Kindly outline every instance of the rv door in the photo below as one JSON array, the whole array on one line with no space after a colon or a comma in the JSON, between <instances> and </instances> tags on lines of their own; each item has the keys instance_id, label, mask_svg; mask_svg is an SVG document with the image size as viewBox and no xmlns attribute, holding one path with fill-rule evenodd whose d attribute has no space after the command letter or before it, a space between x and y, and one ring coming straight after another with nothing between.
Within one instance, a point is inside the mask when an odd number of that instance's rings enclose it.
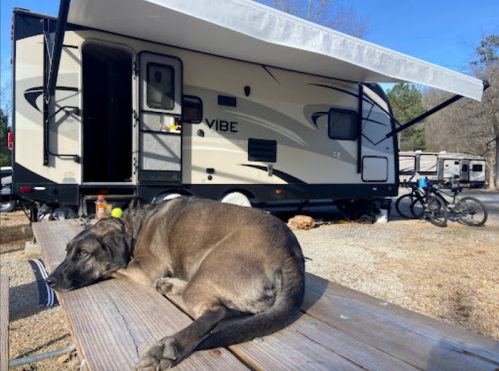
<instances>
[{"instance_id":1,"label":"rv door","mask_svg":"<svg viewBox=\"0 0 499 371\"><path fill-rule=\"evenodd\" d=\"M182 62L177 58L146 52L139 53L140 83L139 105L140 109L139 115L140 119L139 136L139 182L167 182L180 183L182 179L182 107L181 103L182 97Z\"/></svg>"},{"instance_id":2,"label":"rv door","mask_svg":"<svg viewBox=\"0 0 499 371\"><path fill-rule=\"evenodd\" d=\"M470 179L470 160L462 160L461 163L461 181L463 181L468 182Z\"/></svg>"}]
</instances>

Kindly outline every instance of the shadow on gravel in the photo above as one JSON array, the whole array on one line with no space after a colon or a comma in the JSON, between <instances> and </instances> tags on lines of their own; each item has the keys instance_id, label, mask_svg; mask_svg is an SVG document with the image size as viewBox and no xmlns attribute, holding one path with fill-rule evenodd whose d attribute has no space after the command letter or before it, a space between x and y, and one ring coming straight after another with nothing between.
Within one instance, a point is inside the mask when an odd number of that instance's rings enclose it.
<instances>
[{"instance_id":1,"label":"shadow on gravel","mask_svg":"<svg viewBox=\"0 0 499 371\"><path fill-rule=\"evenodd\" d=\"M69 333L54 339L53 339L44 344L37 347L28 351L18 355L18 357L12 359L22 358L34 354L43 349L50 346L51 345L69 337L70 335Z\"/></svg>"},{"instance_id":2,"label":"shadow on gravel","mask_svg":"<svg viewBox=\"0 0 499 371\"><path fill-rule=\"evenodd\" d=\"M32 239L32 237L27 235L23 234L22 229L23 226L29 226L27 223L26 225L4 226L0 226L0 242L3 246L2 247L2 252L7 252L6 244L14 243L22 241L28 241Z\"/></svg>"},{"instance_id":3,"label":"shadow on gravel","mask_svg":"<svg viewBox=\"0 0 499 371\"><path fill-rule=\"evenodd\" d=\"M35 281L29 283L9 288L10 306L10 322L13 322L17 320L27 318L34 315L37 315L42 312L50 309L50 307L42 306L38 306L38 301Z\"/></svg>"}]
</instances>

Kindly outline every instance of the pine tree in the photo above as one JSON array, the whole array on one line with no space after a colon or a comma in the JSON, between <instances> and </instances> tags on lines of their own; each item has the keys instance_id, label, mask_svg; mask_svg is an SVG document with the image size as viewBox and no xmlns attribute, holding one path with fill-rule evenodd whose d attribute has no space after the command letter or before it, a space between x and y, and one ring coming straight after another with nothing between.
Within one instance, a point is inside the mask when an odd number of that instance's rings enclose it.
<instances>
[{"instance_id":1,"label":"pine tree","mask_svg":"<svg viewBox=\"0 0 499 371\"><path fill-rule=\"evenodd\" d=\"M387 94L394 115L397 120L403 124L408 122L426 112L426 109L422 102L422 94L413 84L399 83L389 90ZM402 131L400 135L400 141L399 145L401 150L404 151L427 150L428 148L425 138L425 128L413 126Z\"/></svg>"},{"instance_id":2,"label":"pine tree","mask_svg":"<svg viewBox=\"0 0 499 371\"><path fill-rule=\"evenodd\" d=\"M11 166L11 150L8 149L8 135L9 131L8 124L8 117L4 113L2 109L0 109L0 166Z\"/></svg>"}]
</instances>

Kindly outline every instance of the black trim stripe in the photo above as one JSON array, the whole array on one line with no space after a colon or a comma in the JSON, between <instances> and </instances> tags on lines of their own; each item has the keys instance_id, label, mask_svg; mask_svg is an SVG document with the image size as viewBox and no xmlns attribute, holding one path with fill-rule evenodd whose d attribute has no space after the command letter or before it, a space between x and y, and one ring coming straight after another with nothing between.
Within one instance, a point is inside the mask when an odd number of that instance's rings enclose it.
<instances>
[{"instance_id":1,"label":"black trim stripe","mask_svg":"<svg viewBox=\"0 0 499 371\"><path fill-rule=\"evenodd\" d=\"M277 79L268 69L265 65L262 65L263 69L279 84L281 83L277 80Z\"/></svg>"},{"instance_id":2,"label":"black trim stripe","mask_svg":"<svg viewBox=\"0 0 499 371\"><path fill-rule=\"evenodd\" d=\"M289 184L307 184L307 183L293 176L281 171L274 168L272 171L273 175L274 175L285 181ZM268 168L264 166L253 165L245 164L244 164L240 166L242 166L249 167L261 170L267 172Z\"/></svg>"},{"instance_id":3,"label":"black trim stripe","mask_svg":"<svg viewBox=\"0 0 499 371\"><path fill-rule=\"evenodd\" d=\"M43 94L43 87L39 86L41 87L35 87L27 89L24 93L25 98L28 102L31 105L40 112L42 111L37 107L36 102L39 96ZM76 87L64 87L60 86L62 87L56 87L56 90L61 91L72 91L77 92L80 90Z\"/></svg>"}]
</instances>

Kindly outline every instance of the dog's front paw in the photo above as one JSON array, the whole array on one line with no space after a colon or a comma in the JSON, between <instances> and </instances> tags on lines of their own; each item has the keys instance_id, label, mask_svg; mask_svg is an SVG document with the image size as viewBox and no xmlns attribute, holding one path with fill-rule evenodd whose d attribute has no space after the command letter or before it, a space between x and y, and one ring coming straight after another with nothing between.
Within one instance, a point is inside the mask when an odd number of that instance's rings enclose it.
<instances>
[{"instance_id":1,"label":"dog's front paw","mask_svg":"<svg viewBox=\"0 0 499 371\"><path fill-rule=\"evenodd\" d=\"M156 280L156 281L153 285L157 292L163 295L167 295L171 293L173 289L173 284L170 278L161 278Z\"/></svg>"},{"instance_id":2,"label":"dog's front paw","mask_svg":"<svg viewBox=\"0 0 499 371\"><path fill-rule=\"evenodd\" d=\"M135 370L140 371L150 371L165 370L172 367L174 363L178 358L178 353L175 344L175 340L170 337L166 337L160 341L147 352L147 354L140 358L139 362L135 368Z\"/></svg>"},{"instance_id":3,"label":"dog's front paw","mask_svg":"<svg viewBox=\"0 0 499 371\"><path fill-rule=\"evenodd\" d=\"M166 278L161 278L155 281L153 285L157 292L163 295L180 295L184 292L188 282L175 278L165 277Z\"/></svg>"}]
</instances>

